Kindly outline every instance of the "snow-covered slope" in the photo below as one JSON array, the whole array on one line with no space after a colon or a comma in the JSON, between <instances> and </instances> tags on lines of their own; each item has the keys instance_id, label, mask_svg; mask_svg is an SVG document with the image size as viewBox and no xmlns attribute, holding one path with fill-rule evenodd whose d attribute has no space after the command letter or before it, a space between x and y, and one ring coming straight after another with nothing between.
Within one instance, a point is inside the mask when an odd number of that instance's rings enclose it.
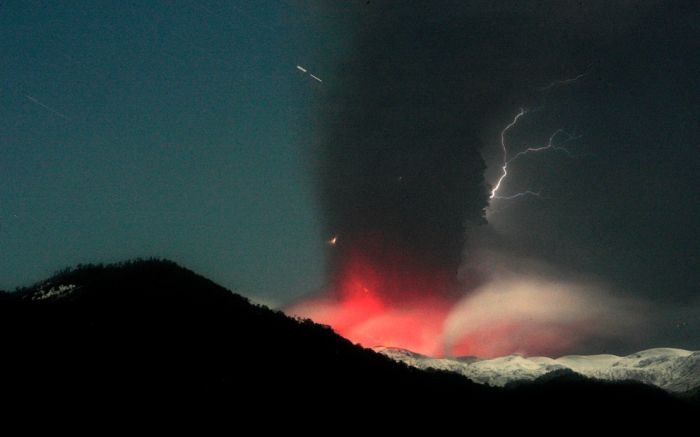
<instances>
[{"instance_id":1,"label":"snow-covered slope","mask_svg":"<svg viewBox=\"0 0 700 437\"><path fill-rule=\"evenodd\" d=\"M37 300L58 299L72 293L76 290L76 286L73 284L63 284L53 285L49 283L45 283L38 287L36 291L27 297L32 300Z\"/></svg>"},{"instance_id":2,"label":"snow-covered slope","mask_svg":"<svg viewBox=\"0 0 700 437\"><path fill-rule=\"evenodd\" d=\"M376 348L377 351L393 359L420 368L433 368L457 372L476 382L497 386L502 386L512 381L532 380L556 370L569 369L589 377L606 380L634 380L655 385L672 392L683 392L700 386L700 352L693 352L680 349L664 348L651 349L622 357L614 355L565 356L557 359L542 357L527 357L513 355L492 359L440 359L427 357L405 350L389 348Z\"/></svg>"}]
</instances>

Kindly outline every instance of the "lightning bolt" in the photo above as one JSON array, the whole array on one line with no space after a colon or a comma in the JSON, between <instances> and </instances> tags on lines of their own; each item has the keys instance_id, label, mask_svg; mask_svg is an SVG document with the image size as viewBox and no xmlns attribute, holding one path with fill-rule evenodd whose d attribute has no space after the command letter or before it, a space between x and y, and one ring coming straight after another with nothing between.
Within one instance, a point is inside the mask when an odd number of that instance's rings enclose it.
<instances>
[{"instance_id":1,"label":"lightning bolt","mask_svg":"<svg viewBox=\"0 0 700 437\"><path fill-rule=\"evenodd\" d=\"M489 199L497 198L497 193L503 181L508 175L508 166L509 162L508 157L508 152L505 140L506 133L512 128L516 125L519 119L526 114L525 108L521 108L519 113L515 115L512 121L502 130L500 135L501 141L501 145L503 152L503 164L501 168L502 173L494 187L491 192Z\"/></svg>"},{"instance_id":2,"label":"lightning bolt","mask_svg":"<svg viewBox=\"0 0 700 437\"><path fill-rule=\"evenodd\" d=\"M550 135L546 144L534 147L528 147L509 158L506 140L506 136L509 131L516 126L518 121L528 112L522 107L509 124L504 127L500 135L500 142L503 153L503 164L501 167L501 174L491 192L489 199L510 200L527 196L542 197L541 192L537 191L527 190L510 195L498 195L500 187L508 175L508 166L523 156L533 153L537 153L551 151L561 151L571 157L572 155L569 149L563 146L566 144L581 137L571 134L560 128ZM561 142L557 142L557 138L565 136Z\"/></svg>"},{"instance_id":3,"label":"lightning bolt","mask_svg":"<svg viewBox=\"0 0 700 437\"><path fill-rule=\"evenodd\" d=\"M529 112L522 108L501 131L500 136L500 143L503 154L503 158L500 175L490 194L489 199L512 200L517 198L529 196L542 197L541 192L537 191L527 190L510 195L502 195L498 193L503 183L508 176L509 165L525 155L550 151L560 151L572 158L572 153L564 146L568 143L579 139L581 137L568 133L563 129L559 129L551 134L546 144L539 146L528 147L514 154L509 159L508 149L506 138L508 132L516 126L520 119ZM547 91L567 86L580 80L589 75L589 70L573 77L556 80L543 87L539 88L540 91ZM561 141L557 139L564 137Z\"/></svg>"}]
</instances>

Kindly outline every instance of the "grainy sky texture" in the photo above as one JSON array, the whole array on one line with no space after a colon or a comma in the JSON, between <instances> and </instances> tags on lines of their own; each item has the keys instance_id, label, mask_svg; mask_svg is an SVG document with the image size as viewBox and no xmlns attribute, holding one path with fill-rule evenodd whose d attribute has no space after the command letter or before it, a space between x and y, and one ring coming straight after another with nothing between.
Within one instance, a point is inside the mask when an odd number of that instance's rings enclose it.
<instances>
[{"instance_id":1,"label":"grainy sky texture","mask_svg":"<svg viewBox=\"0 0 700 437\"><path fill-rule=\"evenodd\" d=\"M375 235L419 265L429 264L459 275L466 294L500 275L510 284L518 274L556 278L557 283L580 282L603 284L613 312L630 299L640 304L640 335L615 346L622 349L659 345L700 349L700 55L700 6L695 1L378 1L337 2L266 0L256 2L74 2L10 2L0 7L0 289L26 285L68 265L145 256L168 257L248 296L280 306L322 288L348 249ZM559 128L567 149L532 153L512 161L498 194L538 193L512 199L487 199L502 167L501 132L521 109L528 111L504 137L510 154L544 145ZM325 244L334 235L340 236L336 248ZM489 223L477 225L482 212Z\"/></svg>"},{"instance_id":2,"label":"grainy sky texture","mask_svg":"<svg viewBox=\"0 0 700 437\"><path fill-rule=\"evenodd\" d=\"M295 69L296 63L318 66L320 49L336 40L320 20L308 16L304 9L276 1L250 2L99 2L24 2L0 4L0 149L0 288L8 289L33 282L62 267L79 263L117 260L137 256L169 257L244 293L268 300L286 299L320 286L323 242L319 232L308 162L313 97L319 88Z\"/></svg>"}]
</instances>

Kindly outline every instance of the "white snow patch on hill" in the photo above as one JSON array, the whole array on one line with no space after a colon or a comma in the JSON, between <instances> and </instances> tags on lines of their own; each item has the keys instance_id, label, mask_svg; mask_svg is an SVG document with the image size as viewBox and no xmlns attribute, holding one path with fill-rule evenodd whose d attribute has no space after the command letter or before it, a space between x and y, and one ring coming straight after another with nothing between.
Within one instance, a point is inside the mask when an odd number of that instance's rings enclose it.
<instances>
[{"instance_id":1,"label":"white snow patch on hill","mask_svg":"<svg viewBox=\"0 0 700 437\"><path fill-rule=\"evenodd\" d=\"M39 288L36 292L31 295L31 300L43 300L61 297L71 293L77 288L74 284L58 284L60 285L48 286L43 286Z\"/></svg>"}]
</instances>

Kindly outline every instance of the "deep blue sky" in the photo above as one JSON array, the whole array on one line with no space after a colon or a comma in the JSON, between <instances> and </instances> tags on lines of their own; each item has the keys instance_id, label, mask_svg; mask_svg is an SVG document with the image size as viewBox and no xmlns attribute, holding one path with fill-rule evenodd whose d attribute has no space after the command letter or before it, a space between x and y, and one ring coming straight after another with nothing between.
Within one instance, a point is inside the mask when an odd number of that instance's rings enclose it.
<instances>
[{"instance_id":1,"label":"deep blue sky","mask_svg":"<svg viewBox=\"0 0 700 437\"><path fill-rule=\"evenodd\" d=\"M274 301L317 288L321 281L323 245L308 168L313 102L319 84L295 69L300 63L320 75L320 54L334 43L323 22L285 2L268 0L257 2L98 2L11 2L0 5L0 230L0 288L9 289L36 281L55 270L78 263L119 260L139 256L168 257L245 294Z\"/></svg>"}]
</instances>

